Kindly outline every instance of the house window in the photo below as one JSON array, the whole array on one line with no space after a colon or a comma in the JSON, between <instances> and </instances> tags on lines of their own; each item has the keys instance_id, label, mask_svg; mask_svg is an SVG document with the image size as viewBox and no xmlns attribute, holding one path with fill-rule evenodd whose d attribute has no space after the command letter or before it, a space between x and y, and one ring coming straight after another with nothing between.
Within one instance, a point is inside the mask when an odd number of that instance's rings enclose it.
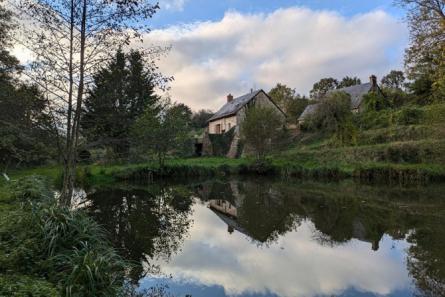
<instances>
[{"instance_id":1,"label":"house window","mask_svg":"<svg viewBox=\"0 0 445 297\"><path fill-rule=\"evenodd\" d=\"M215 128L215 132L216 134L220 134L221 132L221 124L217 124Z\"/></svg>"},{"instance_id":2,"label":"house window","mask_svg":"<svg viewBox=\"0 0 445 297\"><path fill-rule=\"evenodd\" d=\"M231 127L231 123L228 123L228 128L230 131Z\"/></svg>"}]
</instances>

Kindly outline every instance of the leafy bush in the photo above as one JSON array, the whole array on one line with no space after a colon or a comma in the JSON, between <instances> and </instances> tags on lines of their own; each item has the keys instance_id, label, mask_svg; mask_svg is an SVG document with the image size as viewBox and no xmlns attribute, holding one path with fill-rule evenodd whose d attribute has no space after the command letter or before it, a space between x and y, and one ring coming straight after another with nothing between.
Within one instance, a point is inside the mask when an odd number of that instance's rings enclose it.
<instances>
[{"instance_id":1,"label":"leafy bush","mask_svg":"<svg viewBox=\"0 0 445 297\"><path fill-rule=\"evenodd\" d=\"M321 102L312 115L309 115L305 123L307 129L314 131L320 130L324 132L333 133L333 140L335 144L346 145L356 144L357 130L353 120L353 115L350 108L351 104L350 96L348 94L340 92L333 92L326 99Z\"/></svg>"},{"instance_id":2,"label":"leafy bush","mask_svg":"<svg viewBox=\"0 0 445 297\"><path fill-rule=\"evenodd\" d=\"M390 108L391 106L391 101L387 98L379 93L373 92L366 94L363 98L365 109L367 111L379 111Z\"/></svg>"},{"instance_id":3,"label":"leafy bush","mask_svg":"<svg viewBox=\"0 0 445 297\"><path fill-rule=\"evenodd\" d=\"M355 118L357 125L358 126L362 129L381 128L385 128L389 127L392 123L393 118L392 111L390 110L384 110L380 111L368 111L357 114Z\"/></svg>"},{"instance_id":4,"label":"leafy bush","mask_svg":"<svg viewBox=\"0 0 445 297\"><path fill-rule=\"evenodd\" d=\"M438 123L443 124L445 117L445 104L432 104L434 105L429 105L424 107L423 109L425 114L424 118L425 122L429 124Z\"/></svg>"},{"instance_id":5,"label":"leafy bush","mask_svg":"<svg viewBox=\"0 0 445 297\"><path fill-rule=\"evenodd\" d=\"M56 297L60 296L58 289L54 285L43 279L36 277L27 276L23 275L18 275L6 276L0 275L0 296L7 297L26 297L30 296L35 297Z\"/></svg>"},{"instance_id":6,"label":"leafy bush","mask_svg":"<svg viewBox=\"0 0 445 297\"><path fill-rule=\"evenodd\" d=\"M308 130L316 131L321 130L327 132L336 132L339 128L341 124L347 121L352 117L350 96L348 94L340 92L334 92L328 97L320 103L313 114L309 115L305 121L305 124Z\"/></svg>"},{"instance_id":7,"label":"leafy bush","mask_svg":"<svg viewBox=\"0 0 445 297\"><path fill-rule=\"evenodd\" d=\"M386 149L385 156L386 161L388 161L396 163L404 163L402 162L411 163L418 163L422 161L421 159L422 157L422 153L418 147L414 145L404 144L403 145L397 146L391 146Z\"/></svg>"},{"instance_id":8,"label":"leafy bush","mask_svg":"<svg viewBox=\"0 0 445 297\"><path fill-rule=\"evenodd\" d=\"M410 125L417 124L421 123L421 122L423 118L423 110L418 107L412 106L405 106L407 107L403 107L400 111L396 112L395 117L395 119L398 124L405 125Z\"/></svg>"}]
</instances>

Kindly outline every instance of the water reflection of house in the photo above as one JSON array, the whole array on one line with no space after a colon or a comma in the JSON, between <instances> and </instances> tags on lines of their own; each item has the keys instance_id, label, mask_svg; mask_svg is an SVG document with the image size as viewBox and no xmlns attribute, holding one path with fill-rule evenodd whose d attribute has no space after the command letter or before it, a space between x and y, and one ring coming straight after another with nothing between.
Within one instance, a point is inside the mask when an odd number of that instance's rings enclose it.
<instances>
[{"instance_id":1,"label":"water reflection of house","mask_svg":"<svg viewBox=\"0 0 445 297\"><path fill-rule=\"evenodd\" d=\"M352 237L364 242L368 242L372 244L372 250L376 252L379 248L380 241L382 238L384 233L382 232L378 234L375 236L373 236L367 232L365 227L362 222L357 219L355 219L352 223L352 227L353 232Z\"/></svg>"},{"instance_id":2,"label":"water reflection of house","mask_svg":"<svg viewBox=\"0 0 445 297\"><path fill-rule=\"evenodd\" d=\"M216 200L210 200L208 206L223 222L227 224L227 230L231 235L235 230L247 236L251 237L251 235L241 226L237 220L237 208L229 202L225 200L218 199Z\"/></svg>"},{"instance_id":3,"label":"water reflection of house","mask_svg":"<svg viewBox=\"0 0 445 297\"><path fill-rule=\"evenodd\" d=\"M234 218L237 218L237 210L235 206L234 206L229 202L224 200L218 199L216 200L210 200L209 203L209 207L222 213L230 216Z\"/></svg>"}]
</instances>

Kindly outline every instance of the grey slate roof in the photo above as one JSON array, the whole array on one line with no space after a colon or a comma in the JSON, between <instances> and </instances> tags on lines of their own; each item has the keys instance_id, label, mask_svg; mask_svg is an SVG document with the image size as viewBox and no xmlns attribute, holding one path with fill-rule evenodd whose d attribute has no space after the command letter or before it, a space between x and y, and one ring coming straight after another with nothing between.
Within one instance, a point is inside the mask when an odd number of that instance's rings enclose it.
<instances>
[{"instance_id":1,"label":"grey slate roof","mask_svg":"<svg viewBox=\"0 0 445 297\"><path fill-rule=\"evenodd\" d=\"M361 84L347 87L331 91L332 92L345 92L351 96L351 108L354 109L358 109L361 104L363 100L363 96L367 94L371 91L372 85L371 83L363 83L365 84Z\"/></svg>"},{"instance_id":2,"label":"grey slate roof","mask_svg":"<svg viewBox=\"0 0 445 297\"><path fill-rule=\"evenodd\" d=\"M208 121L208 122L212 121L232 115L236 114L239 110L251 100L259 94L263 90L258 90L251 92L242 96L235 98L230 102L228 102L211 117Z\"/></svg>"},{"instance_id":3,"label":"grey slate roof","mask_svg":"<svg viewBox=\"0 0 445 297\"><path fill-rule=\"evenodd\" d=\"M355 109L359 108L363 100L363 96L367 94L371 91L372 87L372 83L366 83L347 87L330 91L327 93L340 92L345 92L351 96L351 109ZM313 105L308 105L298 119L299 120L303 120L310 115L314 113L318 105L319 104L311 104Z\"/></svg>"},{"instance_id":4,"label":"grey slate roof","mask_svg":"<svg viewBox=\"0 0 445 297\"><path fill-rule=\"evenodd\" d=\"M304 110L303 112L298 119L299 120L303 120L310 115L312 115L316 110L320 104L318 103L314 104L312 104L307 106Z\"/></svg>"}]
</instances>

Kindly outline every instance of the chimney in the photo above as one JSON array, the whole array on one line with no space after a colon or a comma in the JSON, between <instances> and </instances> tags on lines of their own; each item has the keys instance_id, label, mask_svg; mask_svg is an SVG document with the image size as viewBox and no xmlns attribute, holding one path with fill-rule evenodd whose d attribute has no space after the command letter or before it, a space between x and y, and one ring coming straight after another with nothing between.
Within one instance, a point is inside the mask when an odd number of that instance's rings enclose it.
<instances>
[{"instance_id":1,"label":"chimney","mask_svg":"<svg viewBox=\"0 0 445 297\"><path fill-rule=\"evenodd\" d=\"M228 96L227 94L227 102L231 102L233 99L233 95L229 94Z\"/></svg>"},{"instance_id":2,"label":"chimney","mask_svg":"<svg viewBox=\"0 0 445 297\"><path fill-rule=\"evenodd\" d=\"M370 78L370 84L371 82L372 89L376 89L377 87L377 77L375 75L371 75Z\"/></svg>"}]
</instances>

